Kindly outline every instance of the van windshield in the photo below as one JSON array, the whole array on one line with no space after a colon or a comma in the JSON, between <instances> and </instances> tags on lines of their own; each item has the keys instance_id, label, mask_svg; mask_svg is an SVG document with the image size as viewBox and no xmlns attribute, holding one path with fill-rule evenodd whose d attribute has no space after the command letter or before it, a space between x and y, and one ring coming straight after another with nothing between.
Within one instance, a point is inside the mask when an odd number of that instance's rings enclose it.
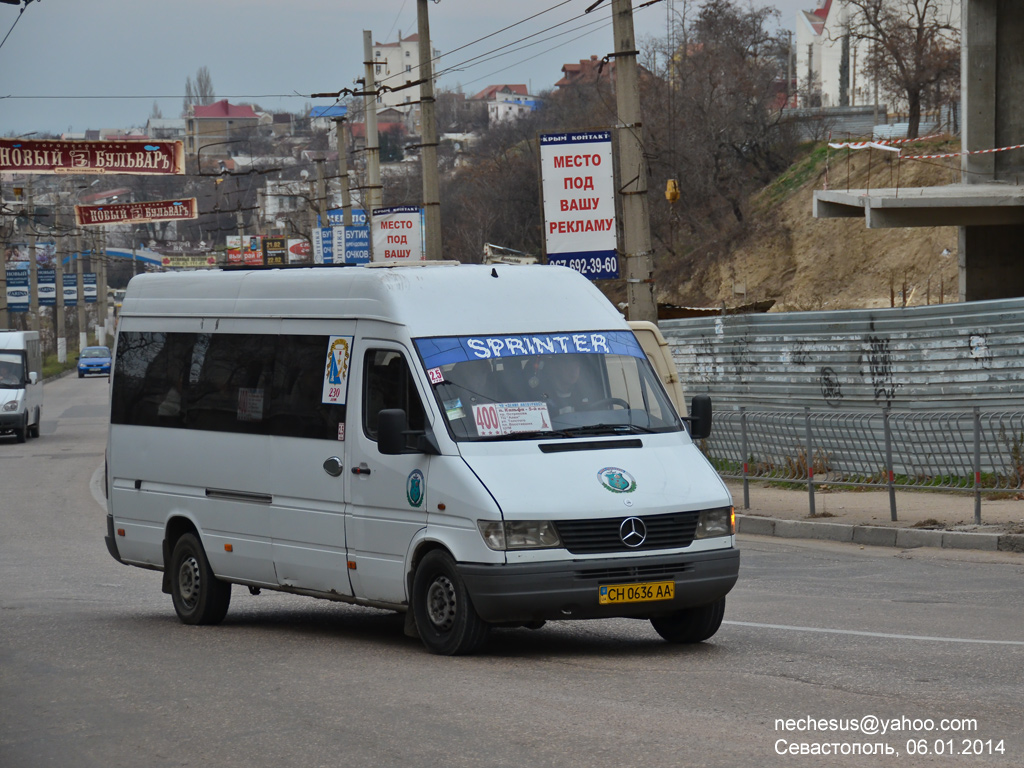
<instances>
[{"instance_id":1,"label":"van windshield","mask_svg":"<svg viewBox=\"0 0 1024 768\"><path fill-rule=\"evenodd\" d=\"M435 397L455 440L502 440L589 435L633 434L680 431L683 426L634 335L629 331L591 331L544 334L468 336L417 339L415 343Z\"/></svg>"},{"instance_id":2,"label":"van windshield","mask_svg":"<svg viewBox=\"0 0 1024 768\"><path fill-rule=\"evenodd\" d=\"M0 388L22 388L25 382L24 365L24 360L21 353L0 352Z\"/></svg>"}]
</instances>

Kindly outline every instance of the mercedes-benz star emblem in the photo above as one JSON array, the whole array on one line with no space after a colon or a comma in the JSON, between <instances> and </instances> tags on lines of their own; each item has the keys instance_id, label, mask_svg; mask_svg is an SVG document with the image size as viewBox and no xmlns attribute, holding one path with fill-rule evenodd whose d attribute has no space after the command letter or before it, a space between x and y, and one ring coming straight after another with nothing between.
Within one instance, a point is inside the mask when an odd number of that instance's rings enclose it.
<instances>
[{"instance_id":1,"label":"mercedes-benz star emblem","mask_svg":"<svg viewBox=\"0 0 1024 768\"><path fill-rule=\"evenodd\" d=\"M642 519L635 517L630 517L623 520L620 526L619 531L621 540L627 547L634 548L641 546L644 542L647 534L646 527Z\"/></svg>"}]
</instances>

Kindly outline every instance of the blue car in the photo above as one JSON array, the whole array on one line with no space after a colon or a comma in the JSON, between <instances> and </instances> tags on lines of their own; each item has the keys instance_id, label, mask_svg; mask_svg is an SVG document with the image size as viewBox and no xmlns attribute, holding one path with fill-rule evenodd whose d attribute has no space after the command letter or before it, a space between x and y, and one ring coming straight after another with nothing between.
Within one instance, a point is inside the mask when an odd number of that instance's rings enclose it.
<instances>
[{"instance_id":1,"label":"blue car","mask_svg":"<svg viewBox=\"0 0 1024 768\"><path fill-rule=\"evenodd\" d=\"M109 376L111 369L111 355L109 347L105 346L91 346L83 348L78 359L78 377L81 378L88 374L104 374Z\"/></svg>"}]
</instances>

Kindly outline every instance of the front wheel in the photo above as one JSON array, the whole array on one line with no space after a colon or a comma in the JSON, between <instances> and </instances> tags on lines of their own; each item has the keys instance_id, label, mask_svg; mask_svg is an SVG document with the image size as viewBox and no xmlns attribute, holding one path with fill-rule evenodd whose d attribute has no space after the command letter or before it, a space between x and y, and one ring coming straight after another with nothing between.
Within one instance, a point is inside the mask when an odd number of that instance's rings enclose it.
<instances>
[{"instance_id":1,"label":"front wheel","mask_svg":"<svg viewBox=\"0 0 1024 768\"><path fill-rule=\"evenodd\" d=\"M25 443L28 433L28 415L26 413L24 422L22 426L14 430L15 437L17 443Z\"/></svg>"},{"instance_id":2,"label":"front wheel","mask_svg":"<svg viewBox=\"0 0 1024 768\"><path fill-rule=\"evenodd\" d=\"M191 625L207 625L220 623L226 615L230 600L230 584L216 579L201 544L195 535L189 533L181 536L174 547L170 565L172 598L176 612L182 622Z\"/></svg>"},{"instance_id":3,"label":"front wheel","mask_svg":"<svg viewBox=\"0 0 1024 768\"><path fill-rule=\"evenodd\" d=\"M481 648L486 640L489 627L478 615L451 556L442 550L433 550L422 559L417 567L413 582L412 608L421 640L431 652L441 655L460 655L473 653Z\"/></svg>"},{"instance_id":4,"label":"front wheel","mask_svg":"<svg viewBox=\"0 0 1024 768\"><path fill-rule=\"evenodd\" d=\"M671 643L697 643L708 639L716 633L724 619L725 596L708 605L678 611L670 615L650 619L652 626L662 638Z\"/></svg>"},{"instance_id":5,"label":"front wheel","mask_svg":"<svg viewBox=\"0 0 1024 768\"><path fill-rule=\"evenodd\" d=\"M30 427L28 427L28 437L35 438L39 438L40 434L40 428L41 414L38 408L35 413L35 423Z\"/></svg>"}]
</instances>

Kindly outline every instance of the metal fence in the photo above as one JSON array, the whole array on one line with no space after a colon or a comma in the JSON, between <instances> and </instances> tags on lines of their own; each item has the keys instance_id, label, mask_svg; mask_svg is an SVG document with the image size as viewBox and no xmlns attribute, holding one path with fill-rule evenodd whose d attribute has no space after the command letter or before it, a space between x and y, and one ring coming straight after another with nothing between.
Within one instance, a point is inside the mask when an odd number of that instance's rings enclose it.
<instances>
[{"instance_id":1,"label":"metal fence","mask_svg":"<svg viewBox=\"0 0 1024 768\"><path fill-rule=\"evenodd\" d=\"M713 435L702 443L702 449L723 477L743 481L743 508L749 508L749 481L755 480L806 485L811 516L815 514L814 489L820 485L888 488L891 519L897 521L895 489L907 489L973 492L975 524L981 524L981 499L983 494L1016 492L1024 487L1024 411L960 411L864 412L764 411L743 409L715 412Z\"/></svg>"}]
</instances>

